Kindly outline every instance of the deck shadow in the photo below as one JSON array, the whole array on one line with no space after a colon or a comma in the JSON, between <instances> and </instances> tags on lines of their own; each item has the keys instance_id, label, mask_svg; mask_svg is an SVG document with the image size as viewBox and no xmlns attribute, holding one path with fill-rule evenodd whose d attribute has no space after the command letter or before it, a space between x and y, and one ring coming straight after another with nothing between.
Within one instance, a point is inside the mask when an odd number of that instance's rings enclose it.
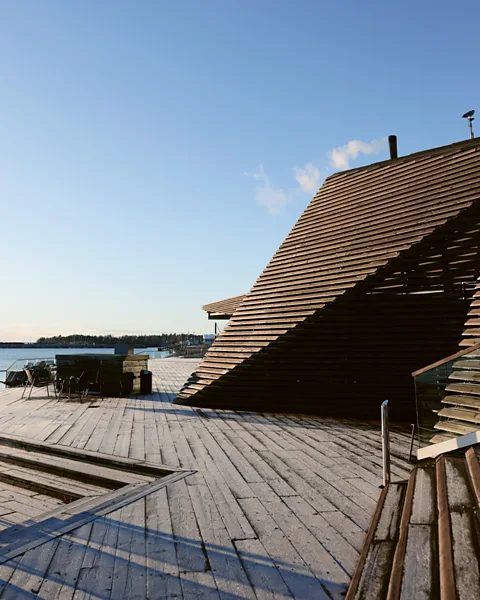
<instances>
[{"instance_id":1,"label":"deck shadow","mask_svg":"<svg viewBox=\"0 0 480 600\"><path fill-rule=\"evenodd\" d=\"M50 594L42 595L49 587L55 595L63 585L65 594L84 593L102 600L109 598L125 598L130 586L135 586L136 596L154 598L173 597L218 597L218 588L223 599L239 600L254 589L282 597L292 596L299 599L328 598L328 593L340 598L346 589L344 584L315 577L308 567L272 558L267 554L237 550L233 541L231 546L211 543L125 522L116 518L105 516L95 521L84 536L80 529L72 531L70 535L53 539L20 557L10 560L7 564L16 570L9 578L0 577L0 593L7 598L48 598ZM78 575L73 578L66 562L67 556L78 563Z\"/></svg>"}]
</instances>

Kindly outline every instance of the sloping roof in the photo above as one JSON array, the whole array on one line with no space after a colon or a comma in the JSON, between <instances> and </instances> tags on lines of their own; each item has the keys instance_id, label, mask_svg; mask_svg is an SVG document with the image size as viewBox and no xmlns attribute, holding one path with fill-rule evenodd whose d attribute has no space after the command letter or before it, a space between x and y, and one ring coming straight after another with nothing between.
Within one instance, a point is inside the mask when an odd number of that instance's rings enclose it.
<instances>
[{"instance_id":1,"label":"sloping roof","mask_svg":"<svg viewBox=\"0 0 480 600\"><path fill-rule=\"evenodd\" d=\"M178 402L186 401L190 396L209 391L208 386L222 382L241 365L250 366L260 354L265 354L283 336L326 308L365 280L379 273L389 264L473 204L480 196L480 140L474 139L333 175L328 178L303 213L283 243L205 356L195 375L178 396Z\"/></svg>"},{"instance_id":2,"label":"sloping roof","mask_svg":"<svg viewBox=\"0 0 480 600\"><path fill-rule=\"evenodd\" d=\"M202 308L205 311L209 313L214 314L226 315L231 316L244 300L245 295L241 295L229 298L215 302L203 305Z\"/></svg>"}]
</instances>

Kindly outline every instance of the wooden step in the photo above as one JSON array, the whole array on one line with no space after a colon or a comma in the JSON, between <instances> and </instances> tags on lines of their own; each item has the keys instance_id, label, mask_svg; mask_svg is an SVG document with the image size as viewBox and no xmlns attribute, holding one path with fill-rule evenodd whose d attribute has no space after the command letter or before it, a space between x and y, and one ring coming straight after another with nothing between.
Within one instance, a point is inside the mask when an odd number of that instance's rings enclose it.
<instances>
[{"instance_id":1,"label":"wooden step","mask_svg":"<svg viewBox=\"0 0 480 600\"><path fill-rule=\"evenodd\" d=\"M473 408L478 408L480 411L480 398L474 396L462 395L448 395L443 398L441 402L445 404L449 404L457 406L463 406Z\"/></svg>"},{"instance_id":2,"label":"wooden step","mask_svg":"<svg viewBox=\"0 0 480 600\"><path fill-rule=\"evenodd\" d=\"M480 331L478 329L474 328L472 329L465 329L462 334L463 335L468 336L473 338L474 340L479 341L477 337L475 337L480 335Z\"/></svg>"},{"instance_id":3,"label":"wooden step","mask_svg":"<svg viewBox=\"0 0 480 600\"><path fill-rule=\"evenodd\" d=\"M468 353L468 356L471 358L480 358L480 348L474 346L478 346L479 341L478 339L472 341L472 351Z\"/></svg>"},{"instance_id":4,"label":"wooden step","mask_svg":"<svg viewBox=\"0 0 480 600\"><path fill-rule=\"evenodd\" d=\"M449 380L458 380L471 382L475 383L480 382L480 373L473 371L454 371L449 375Z\"/></svg>"},{"instance_id":5,"label":"wooden step","mask_svg":"<svg viewBox=\"0 0 480 600\"><path fill-rule=\"evenodd\" d=\"M102 495L106 493L110 490L103 487L72 480L46 473L41 473L36 470L12 465L12 463L0 461L0 480L9 483L44 494L69 501L79 499L85 496L91 496Z\"/></svg>"},{"instance_id":6,"label":"wooden step","mask_svg":"<svg viewBox=\"0 0 480 600\"><path fill-rule=\"evenodd\" d=\"M388 587L396 547L399 536L401 518L407 485L407 483L389 483L382 492L353 578L346 596L346 600L356 600L384 598Z\"/></svg>"},{"instance_id":7,"label":"wooden step","mask_svg":"<svg viewBox=\"0 0 480 600\"><path fill-rule=\"evenodd\" d=\"M476 327L480 325L480 319L473 317L472 317L465 322L465 326L470 327L474 326Z\"/></svg>"},{"instance_id":8,"label":"wooden step","mask_svg":"<svg viewBox=\"0 0 480 600\"><path fill-rule=\"evenodd\" d=\"M446 386L445 391L449 392L466 393L464 394L480 395L480 385L474 384L453 383Z\"/></svg>"},{"instance_id":9,"label":"wooden step","mask_svg":"<svg viewBox=\"0 0 480 600\"><path fill-rule=\"evenodd\" d=\"M413 469L410 476L403 509L399 539L395 553L388 591L388 600L426 598L435 597L434 590L438 590L438 572L435 549L437 512L436 507L436 486L435 469L431 467Z\"/></svg>"},{"instance_id":10,"label":"wooden step","mask_svg":"<svg viewBox=\"0 0 480 600\"><path fill-rule=\"evenodd\" d=\"M478 544L474 511L475 503L470 486L466 463L465 459L446 455L439 458L436 463L438 506L439 511L438 528L438 533L441 599L454 598L461 600L467 600L480 597L480 574L476 549Z\"/></svg>"},{"instance_id":11,"label":"wooden step","mask_svg":"<svg viewBox=\"0 0 480 600\"><path fill-rule=\"evenodd\" d=\"M54 444L46 442L36 442L26 438L12 434L0 433L0 446L17 448L45 455L66 458L94 465L99 465L110 468L120 472L150 476L154 479L168 475L173 471L182 471L181 469L165 465L148 463L138 459L127 458L93 451Z\"/></svg>"},{"instance_id":12,"label":"wooden step","mask_svg":"<svg viewBox=\"0 0 480 600\"><path fill-rule=\"evenodd\" d=\"M467 338L460 341L459 346L464 347L471 347L478 343L478 339Z\"/></svg>"},{"instance_id":13,"label":"wooden step","mask_svg":"<svg viewBox=\"0 0 480 600\"><path fill-rule=\"evenodd\" d=\"M462 423L458 423L453 421L440 421L434 425L434 429L450 432L458 435L462 435L478 431L480 427L476 426L467 425Z\"/></svg>"},{"instance_id":14,"label":"wooden step","mask_svg":"<svg viewBox=\"0 0 480 600\"><path fill-rule=\"evenodd\" d=\"M480 450L477 445L468 449L466 453L467 466L473 491L474 492L477 505L480 509Z\"/></svg>"},{"instance_id":15,"label":"wooden step","mask_svg":"<svg viewBox=\"0 0 480 600\"><path fill-rule=\"evenodd\" d=\"M458 436L445 432L444 433L440 433L433 436L430 440L430 444L435 444L439 443L453 439Z\"/></svg>"},{"instance_id":16,"label":"wooden step","mask_svg":"<svg viewBox=\"0 0 480 600\"><path fill-rule=\"evenodd\" d=\"M453 363L453 368L458 369L464 369L475 370L480 371L480 360L475 360L468 358L469 359L463 358L461 358Z\"/></svg>"},{"instance_id":17,"label":"wooden step","mask_svg":"<svg viewBox=\"0 0 480 600\"><path fill-rule=\"evenodd\" d=\"M388 487L383 491L363 548L359 563L346 596L347 600L411 600L436 598L442 600L469 600L480 598L480 541L476 515L480 504L480 445L468 448L466 456L459 453L442 455L436 461L434 467L431 462L421 464L411 473L404 498L395 500ZM401 506L401 519L398 527L398 514L393 509L394 505ZM394 556L390 563L391 543L394 547ZM384 516L387 527L380 527Z\"/></svg>"},{"instance_id":18,"label":"wooden step","mask_svg":"<svg viewBox=\"0 0 480 600\"><path fill-rule=\"evenodd\" d=\"M470 410L465 408L455 407L447 407L449 408L444 408L438 412L438 416L445 418L454 419L468 422L474 424L480 424L480 413L475 410ZM480 429L478 426L477 430Z\"/></svg>"},{"instance_id":19,"label":"wooden step","mask_svg":"<svg viewBox=\"0 0 480 600\"><path fill-rule=\"evenodd\" d=\"M103 487L109 489L117 489L125 485L135 483L144 483L148 481L153 481L153 477L148 477L106 467L94 465L79 461L47 454L34 453L29 451L14 447L0 446L0 461L40 471L57 475Z\"/></svg>"}]
</instances>

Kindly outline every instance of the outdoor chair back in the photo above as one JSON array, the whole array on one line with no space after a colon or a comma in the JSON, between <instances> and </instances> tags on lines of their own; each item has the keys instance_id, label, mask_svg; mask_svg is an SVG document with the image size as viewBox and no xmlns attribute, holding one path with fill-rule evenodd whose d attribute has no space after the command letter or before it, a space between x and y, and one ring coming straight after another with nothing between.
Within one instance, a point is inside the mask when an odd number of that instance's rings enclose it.
<instances>
[{"instance_id":1,"label":"outdoor chair back","mask_svg":"<svg viewBox=\"0 0 480 600\"><path fill-rule=\"evenodd\" d=\"M55 382L53 372L46 366L39 366L37 367L25 367L24 370L27 380L22 395L22 399L24 396L28 386L30 389L28 396L30 400L33 388L46 388L47 394L49 397L49 386L52 385L56 398Z\"/></svg>"}]
</instances>

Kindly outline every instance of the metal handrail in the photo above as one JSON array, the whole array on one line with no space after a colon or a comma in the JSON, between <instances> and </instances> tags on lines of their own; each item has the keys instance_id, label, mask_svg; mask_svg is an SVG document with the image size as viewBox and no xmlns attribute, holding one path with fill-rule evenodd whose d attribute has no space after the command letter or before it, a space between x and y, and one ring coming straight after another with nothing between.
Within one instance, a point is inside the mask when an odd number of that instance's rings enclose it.
<instances>
[{"instance_id":1,"label":"metal handrail","mask_svg":"<svg viewBox=\"0 0 480 600\"><path fill-rule=\"evenodd\" d=\"M381 419L382 441L383 474L383 485L385 486L391 481L390 456L389 424L388 415L388 399L381 403Z\"/></svg>"}]
</instances>

